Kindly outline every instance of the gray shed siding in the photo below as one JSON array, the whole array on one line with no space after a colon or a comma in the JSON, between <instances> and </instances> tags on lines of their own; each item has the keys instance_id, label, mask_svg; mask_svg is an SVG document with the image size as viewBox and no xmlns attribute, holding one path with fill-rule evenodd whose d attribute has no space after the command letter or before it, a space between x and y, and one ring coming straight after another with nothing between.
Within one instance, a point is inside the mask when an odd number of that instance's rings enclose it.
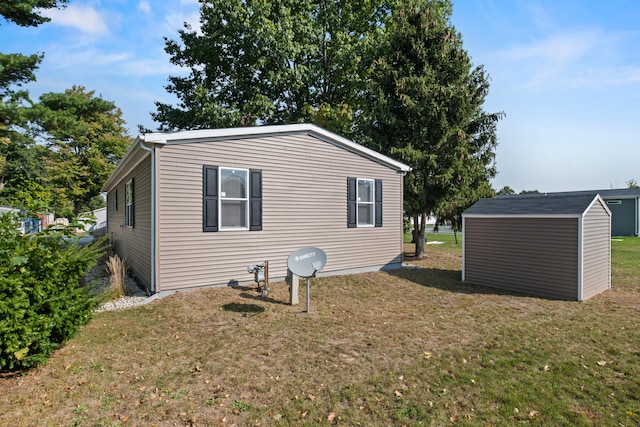
<instances>
[{"instance_id":1,"label":"gray shed siding","mask_svg":"<svg viewBox=\"0 0 640 427\"><path fill-rule=\"evenodd\" d=\"M177 290L187 288L250 281L252 277L246 272L247 265L269 260L270 277L283 277L286 273L286 261L289 254L302 246L318 246L327 253L328 261L322 273L332 273L400 266L402 261L402 174L392 169L332 144L307 135L277 135L250 138L191 143L168 144L157 148L158 273L156 277L156 291ZM230 231L202 232L202 165L262 170L263 209L262 231ZM347 228L347 176L383 180L383 227Z\"/></svg>"},{"instance_id":2,"label":"gray shed siding","mask_svg":"<svg viewBox=\"0 0 640 427\"><path fill-rule=\"evenodd\" d=\"M138 166L122 180L107 195L107 206L108 230L112 246L117 254L125 260L127 267L144 286L150 288L151 278L150 261L151 235L151 189L150 156L145 157ZM125 227L125 184L134 177L134 227ZM118 211L114 210L114 198L117 190L118 197ZM135 254L135 256L127 256L127 254Z\"/></svg>"},{"instance_id":3,"label":"gray shed siding","mask_svg":"<svg viewBox=\"0 0 640 427\"><path fill-rule=\"evenodd\" d=\"M576 300L578 296L577 284L579 275L578 260L578 218L502 218L466 217L464 223L464 281L469 283L558 299Z\"/></svg>"},{"instance_id":4,"label":"gray shed siding","mask_svg":"<svg viewBox=\"0 0 640 427\"><path fill-rule=\"evenodd\" d=\"M611 259L611 242L610 238L611 232L611 218L602 204L598 199L585 215L583 222L583 286L582 299L587 299L605 290L610 289Z\"/></svg>"}]
</instances>

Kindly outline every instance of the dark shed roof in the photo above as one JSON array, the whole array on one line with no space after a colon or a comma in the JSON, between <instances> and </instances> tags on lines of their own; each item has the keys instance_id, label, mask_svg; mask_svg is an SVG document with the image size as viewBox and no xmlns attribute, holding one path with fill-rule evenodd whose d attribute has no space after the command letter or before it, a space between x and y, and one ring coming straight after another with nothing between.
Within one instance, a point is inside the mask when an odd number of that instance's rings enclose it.
<instances>
[{"instance_id":1,"label":"dark shed roof","mask_svg":"<svg viewBox=\"0 0 640 427\"><path fill-rule=\"evenodd\" d=\"M465 211L463 215L578 215L584 213L594 200L598 193L596 192L582 192L578 193L561 193L539 194L515 195L501 196L494 198L481 199Z\"/></svg>"}]
</instances>

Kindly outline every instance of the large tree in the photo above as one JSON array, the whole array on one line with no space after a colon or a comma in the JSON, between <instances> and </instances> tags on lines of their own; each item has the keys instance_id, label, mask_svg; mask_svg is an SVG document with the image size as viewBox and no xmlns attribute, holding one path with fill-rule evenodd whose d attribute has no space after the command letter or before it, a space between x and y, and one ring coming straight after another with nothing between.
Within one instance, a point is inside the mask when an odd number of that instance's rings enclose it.
<instances>
[{"instance_id":1,"label":"large tree","mask_svg":"<svg viewBox=\"0 0 640 427\"><path fill-rule=\"evenodd\" d=\"M171 56L171 62L191 71L186 77L172 76L166 89L180 100L177 106L158 102L156 112L151 114L164 131L183 129L213 128L312 121L338 132L347 134L351 131L354 112L358 111L358 100L364 79L366 54L381 32L382 22L388 14L384 3L367 0L342 1L328 0L284 0L271 2L262 0L213 0L202 2L200 14L200 30L196 31L187 26L180 31L180 41L166 40L166 50Z\"/></svg>"},{"instance_id":2,"label":"large tree","mask_svg":"<svg viewBox=\"0 0 640 427\"><path fill-rule=\"evenodd\" d=\"M42 209L47 205L42 174L43 169L39 160L43 151L36 146L28 128L28 113L32 103L26 90L21 87L36 79L35 72L43 58L42 54L25 55L18 53L0 53L0 201L20 207L32 209ZM64 7L68 0L0 0L0 16L7 21L24 27L37 26L50 20L41 14L43 9Z\"/></svg>"},{"instance_id":3,"label":"large tree","mask_svg":"<svg viewBox=\"0 0 640 427\"><path fill-rule=\"evenodd\" d=\"M41 128L49 149L47 161L47 172L58 201L71 203L74 216L94 207L102 185L109 176L131 143L131 139L127 134L121 111L112 102L96 96L93 91L86 91L82 86L74 86L63 93L48 93L41 95L39 104L34 109L34 119Z\"/></svg>"},{"instance_id":4,"label":"large tree","mask_svg":"<svg viewBox=\"0 0 640 427\"><path fill-rule=\"evenodd\" d=\"M66 5L67 0L0 0L0 15L7 20L21 26L37 26L51 20L40 13L44 9L61 8Z\"/></svg>"},{"instance_id":5,"label":"large tree","mask_svg":"<svg viewBox=\"0 0 640 427\"><path fill-rule=\"evenodd\" d=\"M392 14L392 21L387 28L387 39L380 46L373 68L367 94L370 113L363 116L362 126L373 148L409 164L414 169L405 179L405 211L414 218L416 241L416 257L424 254L424 235L427 216L432 213L449 216L464 207L457 203L471 204L481 196L475 189L495 175L494 150L497 144L496 125L503 113L486 113L482 107L489 90L489 79L482 66L474 67L468 54L463 48L461 36L449 22L452 9L448 0L425 0L398 3Z\"/></svg>"}]
</instances>

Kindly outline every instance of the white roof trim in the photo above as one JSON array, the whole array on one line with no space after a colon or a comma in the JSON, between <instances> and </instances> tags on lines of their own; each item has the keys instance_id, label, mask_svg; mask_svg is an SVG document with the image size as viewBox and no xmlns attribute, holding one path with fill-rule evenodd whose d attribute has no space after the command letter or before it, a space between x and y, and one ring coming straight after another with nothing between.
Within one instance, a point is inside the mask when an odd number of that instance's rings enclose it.
<instances>
[{"instance_id":1,"label":"white roof trim","mask_svg":"<svg viewBox=\"0 0 640 427\"><path fill-rule=\"evenodd\" d=\"M411 171L411 167L343 137L312 124L277 125L231 128L182 131L171 133L150 133L142 135L138 138L148 143L161 144L195 143L219 139L232 139L258 137L288 134L307 134L346 149L352 152L361 154L399 171L406 172Z\"/></svg>"},{"instance_id":2,"label":"white roof trim","mask_svg":"<svg viewBox=\"0 0 640 427\"><path fill-rule=\"evenodd\" d=\"M596 195L596 196L582 214L585 215L593 207L596 202L600 202L600 203L605 209L605 210L610 218L612 215L611 211L610 211L604 198L599 194Z\"/></svg>"}]
</instances>

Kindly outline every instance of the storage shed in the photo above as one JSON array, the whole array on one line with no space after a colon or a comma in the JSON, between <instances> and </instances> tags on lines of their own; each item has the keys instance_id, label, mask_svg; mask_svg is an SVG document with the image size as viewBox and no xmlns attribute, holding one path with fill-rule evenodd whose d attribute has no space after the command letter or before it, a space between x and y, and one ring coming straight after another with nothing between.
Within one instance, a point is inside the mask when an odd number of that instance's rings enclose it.
<instances>
[{"instance_id":1,"label":"storage shed","mask_svg":"<svg viewBox=\"0 0 640 427\"><path fill-rule=\"evenodd\" d=\"M610 288L611 284L611 213L599 194L586 193L570 195L562 194L516 196L512 195L480 200L463 213L463 253L462 280L466 283L475 284L556 299L582 301Z\"/></svg>"},{"instance_id":2,"label":"storage shed","mask_svg":"<svg viewBox=\"0 0 640 427\"><path fill-rule=\"evenodd\" d=\"M288 255L303 246L314 246L325 250L328 259L322 275L350 273L401 267L403 250L403 177L410 167L340 136L313 125L290 125L219 129L145 134L137 138L103 188L107 195L108 232L115 251L125 259L130 270L153 293L169 292L197 287L249 283L254 276L246 271L248 265L269 261L269 274L272 279L286 277Z\"/></svg>"}]
</instances>

